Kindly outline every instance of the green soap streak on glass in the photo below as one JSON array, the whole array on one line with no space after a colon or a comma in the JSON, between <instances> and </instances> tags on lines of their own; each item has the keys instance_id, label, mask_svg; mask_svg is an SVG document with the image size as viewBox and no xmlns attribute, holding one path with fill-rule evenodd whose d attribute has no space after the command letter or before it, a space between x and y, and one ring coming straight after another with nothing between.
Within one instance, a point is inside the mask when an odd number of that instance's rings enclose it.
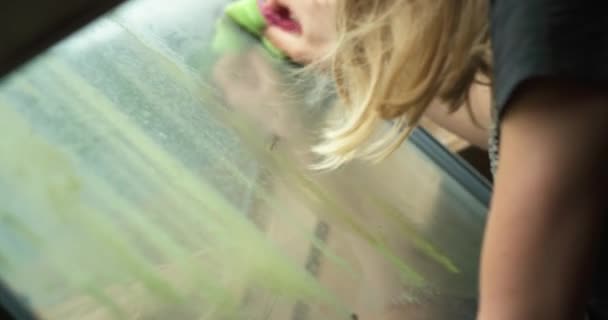
<instances>
[{"instance_id":1,"label":"green soap streak on glass","mask_svg":"<svg viewBox=\"0 0 608 320\"><path fill-rule=\"evenodd\" d=\"M248 266L246 275L251 278L243 281L256 284L282 295L312 299L320 298L334 300L318 285L314 279L277 254L275 250L252 225L245 220L212 188L199 181L193 181L193 175L156 145L132 123L108 100L94 88L87 85L85 81L58 60L49 59L48 72L57 79L60 87L68 88L68 94L79 103L67 104L73 114L87 114L101 122L113 124L113 128L120 134L107 136L107 141L124 160L125 165L137 165L138 175L145 177L152 183L158 184L169 197L176 198L181 212L191 212L184 217L204 222L210 238L220 246L247 253L246 255L217 252L215 259L223 264ZM116 211L124 213L124 217L144 232L162 252L168 253L170 257L181 256L179 248L162 236L162 232L142 219L135 208L97 177L85 175L81 180L71 178L82 174L67 166L71 161L42 142L37 142L30 136L31 146L29 151L40 153L36 158L57 159L48 163L63 163L64 166L52 167L53 175L36 165L21 164L26 168L35 168L40 177L51 176L60 177L61 184L53 186L49 201L62 220L77 218L76 222L91 233L91 237L104 244L116 259L151 292L160 294L159 299L182 301L182 296L145 266L145 261L138 262L137 254L127 249L128 244L121 241L121 236L103 214L90 208L78 206L79 201L75 198L84 186L96 189L96 195L112 205ZM207 290L214 288L207 297L221 297L221 283L213 285L211 277L199 283ZM208 216L214 218L201 220L204 216L196 208L210 212L223 212L219 215ZM33 94L35 90L24 82L21 87ZM224 303L226 309L234 309L234 303ZM103 296L98 293L94 295L102 300ZM108 306L115 311L117 306ZM3 106L5 110L9 110L9 106ZM20 121L10 121L14 125ZM12 131L18 130L5 126ZM21 146L23 152L28 150ZM181 182L176 184L171 181Z\"/></svg>"},{"instance_id":2,"label":"green soap streak on glass","mask_svg":"<svg viewBox=\"0 0 608 320\"><path fill-rule=\"evenodd\" d=\"M32 202L48 205L50 213L59 214L58 218L63 221L79 225L90 233L112 253L117 261L134 275L141 278L143 283L155 293L161 294L160 298L170 300L179 299L179 295L169 286L149 271L149 266L138 255L129 248L129 244L123 240L124 236L118 232L109 220L102 214L93 209L82 206L79 198L80 194L81 179L76 177L80 175L70 164L70 159L60 151L31 135L28 126L21 121L17 116L13 115L5 104L0 104L2 126L13 133L19 142L18 148L8 143L0 143L0 153L12 155L3 159L3 175L10 177L11 171L20 173L21 182L26 184L17 186L23 188L29 188L24 193L33 197ZM69 268L69 259L61 259L55 256L56 261ZM42 163L36 163L37 159L44 159ZM98 184L98 191L102 191L103 187ZM35 183L26 183L34 179Z\"/></svg>"},{"instance_id":3,"label":"green soap streak on glass","mask_svg":"<svg viewBox=\"0 0 608 320\"><path fill-rule=\"evenodd\" d=\"M95 286L90 286L85 289L85 293L86 293L92 298L102 303L108 309L115 319L120 319L120 320L129 318L125 311L114 301L112 297L108 295L99 288Z\"/></svg>"},{"instance_id":4,"label":"green soap streak on glass","mask_svg":"<svg viewBox=\"0 0 608 320\"><path fill-rule=\"evenodd\" d=\"M403 232L404 236L412 241L415 248L419 250L439 264L443 266L447 270L452 273L458 274L460 271L458 267L443 253L431 243L423 237L417 234L416 228L409 223L398 210L391 205L380 199L378 198L372 199L378 207L381 208L382 212L391 217Z\"/></svg>"},{"instance_id":5,"label":"green soap streak on glass","mask_svg":"<svg viewBox=\"0 0 608 320\"><path fill-rule=\"evenodd\" d=\"M190 90L204 94L202 91L192 87L192 83L191 78L187 77L183 72L177 72L178 68L168 59L159 53L155 52L154 48L148 48L147 54L141 53L142 59L149 59L148 63L154 64L164 69L167 74L172 74L175 82L180 83L181 86ZM212 154L218 158L218 162L227 169L236 177L240 179L246 184L251 184L250 178L245 177L239 169L231 165L231 162L222 154L220 150L214 150L213 144L207 143L199 143L204 141L195 132L191 132L189 136L199 147L212 150ZM334 254L322 244L315 240L313 236L309 239L324 252L330 259L346 269L350 269L347 263ZM146 90L145 83L133 73L125 72L124 74L130 82L138 88L144 96L149 96L151 90ZM181 127L189 129L191 127L183 123L182 119L169 112L165 112L162 117L172 120ZM233 127L243 126L247 126L245 119L238 119L237 115L224 116L229 122L231 119ZM224 108L220 106L213 107L213 96L208 94L200 98L208 107L214 108L218 111ZM269 201L271 206L276 209L280 209L262 190L256 188L253 191L264 200ZM248 145L259 150L266 148L253 139L247 142ZM289 166L290 160L282 158L275 160L284 166ZM302 170L291 166L285 170L296 172ZM247 128L243 131L250 132L255 132L255 128ZM153 102L154 98L150 96L146 99ZM276 210L279 212L284 212L284 210Z\"/></svg>"}]
</instances>

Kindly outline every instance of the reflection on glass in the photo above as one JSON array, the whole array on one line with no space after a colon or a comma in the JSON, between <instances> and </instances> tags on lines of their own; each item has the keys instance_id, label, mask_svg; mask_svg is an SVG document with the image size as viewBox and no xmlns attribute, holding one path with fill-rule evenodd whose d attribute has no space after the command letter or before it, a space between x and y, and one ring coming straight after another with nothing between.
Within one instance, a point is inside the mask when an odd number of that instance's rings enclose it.
<instances>
[{"instance_id":1,"label":"reflection on glass","mask_svg":"<svg viewBox=\"0 0 608 320\"><path fill-rule=\"evenodd\" d=\"M320 98L318 80L295 78L285 64L272 59L248 36L226 21L218 20L226 1L174 0L170 7L162 0L134 0L74 35L0 83L0 127L6 139L0 139L0 276L43 319L430 319L472 319L475 307L477 261L485 206L409 143L379 166L354 163L332 173L314 173L306 169L313 159L308 152L332 102Z\"/></svg>"}]
</instances>

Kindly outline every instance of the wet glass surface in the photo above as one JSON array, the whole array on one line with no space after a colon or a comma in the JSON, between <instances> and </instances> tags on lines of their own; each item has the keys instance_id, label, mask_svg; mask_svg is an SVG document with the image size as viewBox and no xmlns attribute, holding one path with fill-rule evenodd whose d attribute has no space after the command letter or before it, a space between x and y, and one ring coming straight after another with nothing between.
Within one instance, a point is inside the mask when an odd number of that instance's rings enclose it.
<instances>
[{"instance_id":1,"label":"wet glass surface","mask_svg":"<svg viewBox=\"0 0 608 320\"><path fill-rule=\"evenodd\" d=\"M308 151L331 108L331 99L322 99L326 82L294 75L294 67L271 57L249 36L221 16L226 0L133 0L79 32L0 82L0 129L5 138L0 140L0 276L41 319L282 319L474 319L476 296L476 272L486 206L417 146L409 142L380 165L353 163L328 174L307 170L313 159Z\"/></svg>"}]
</instances>

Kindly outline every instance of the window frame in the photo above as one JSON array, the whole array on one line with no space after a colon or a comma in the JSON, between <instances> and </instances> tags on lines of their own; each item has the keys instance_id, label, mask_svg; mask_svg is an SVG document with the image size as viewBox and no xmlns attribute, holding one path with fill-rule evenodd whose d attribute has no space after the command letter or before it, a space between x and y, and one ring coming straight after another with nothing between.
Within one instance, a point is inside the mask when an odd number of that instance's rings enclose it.
<instances>
[{"instance_id":1,"label":"window frame","mask_svg":"<svg viewBox=\"0 0 608 320\"><path fill-rule=\"evenodd\" d=\"M0 1L0 80L4 76L46 49L93 20L112 9L125 0L62 0L60 6L55 0L22 0L20 1Z\"/></svg>"}]
</instances>

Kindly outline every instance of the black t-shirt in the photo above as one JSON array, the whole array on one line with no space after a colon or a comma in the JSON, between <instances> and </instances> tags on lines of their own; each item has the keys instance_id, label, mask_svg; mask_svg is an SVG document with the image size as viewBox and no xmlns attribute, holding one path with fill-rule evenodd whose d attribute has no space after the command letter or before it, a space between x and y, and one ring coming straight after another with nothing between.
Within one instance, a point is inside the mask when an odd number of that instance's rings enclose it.
<instances>
[{"instance_id":1,"label":"black t-shirt","mask_svg":"<svg viewBox=\"0 0 608 320\"><path fill-rule=\"evenodd\" d=\"M495 121L499 122L507 107L510 98L520 85L527 80L538 77L550 77L559 78L596 85L608 83L608 5L608 0L593 1L589 0L492 0L490 15L491 31L494 59L493 63L494 69L493 89L494 93ZM597 274L594 280L594 296L591 303L595 313L594 319L608 319L608 232L606 232ZM498 123L491 144L491 154L495 154L493 166L497 165Z\"/></svg>"},{"instance_id":2,"label":"black t-shirt","mask_svg":"<svg viewBox=\"0 0 608 320\"><path fill-rule=\"evenodd\" d=\"M495 104L500 116L513 93L523 81L536 77L559 77L582 82L604 82L608 80L608 9L608 1L574 0L492 0L490 16L494 59L494 94Z\"/></svg>"}]
</instances>

